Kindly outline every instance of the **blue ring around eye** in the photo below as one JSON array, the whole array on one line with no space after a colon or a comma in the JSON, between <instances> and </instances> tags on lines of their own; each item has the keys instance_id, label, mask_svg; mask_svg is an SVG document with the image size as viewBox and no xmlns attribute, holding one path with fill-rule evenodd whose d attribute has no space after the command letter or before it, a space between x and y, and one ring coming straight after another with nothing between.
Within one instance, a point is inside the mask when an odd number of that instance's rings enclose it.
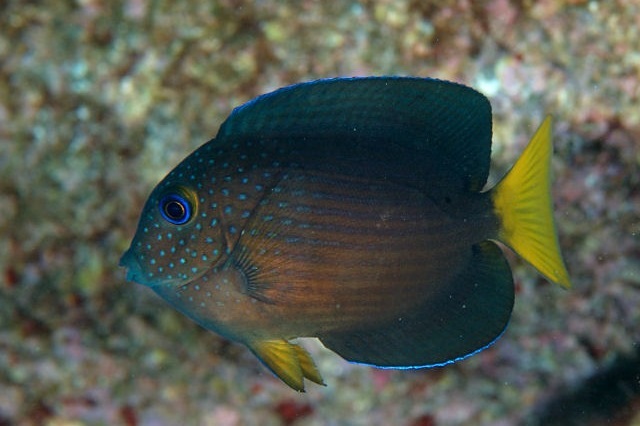
<instances>
[{"instance_id":1,"label":"blue ring around eye","mask_svg":"<svg viewBox=\"0 0 640 426\"><path fill-rule=\"evenodd\" d=\"M160 212L163 218L170 223L176 225L180 225L184 224L190 220L192 215L192 206L186 198L179 194L169 194L161 198L159 205Z\"/></svg>"}]
</instances>

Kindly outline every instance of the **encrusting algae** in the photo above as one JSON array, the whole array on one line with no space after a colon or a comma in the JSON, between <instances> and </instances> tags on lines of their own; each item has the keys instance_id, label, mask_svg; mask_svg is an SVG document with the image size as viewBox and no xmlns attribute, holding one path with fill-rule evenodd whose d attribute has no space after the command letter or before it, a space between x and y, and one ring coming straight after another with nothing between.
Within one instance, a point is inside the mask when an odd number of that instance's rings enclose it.
<instances>
[{"instance_id":1,"label":"encrusting algae","mask_svg":"<svg viewBox=\"0 0 640 426\"><path fill-rule=\"evenodd\" d=\"M246 345L270 370L295 390L304 391L304 379L325 384L308 352L288 340L299 337L317 337L330 349L349 361L385 368L417 368L439 366L461 360L490 346L504 331L513 309L514 287L511 270L495 240L512 248L549 280L569 288L570 281L559 250L550 197L551 120L547 117L514 167L494 189L483 191L489 174L491 143L491 108L487 98L467 86L433 79L404 77L330 78L286 87L261 96L235 109L221 127L216 137L192 153L156 186L143 208L136 236L119 263L128 269L127 279L149 286L174 307L204 327Z\"/></svg>"}]
</instances>

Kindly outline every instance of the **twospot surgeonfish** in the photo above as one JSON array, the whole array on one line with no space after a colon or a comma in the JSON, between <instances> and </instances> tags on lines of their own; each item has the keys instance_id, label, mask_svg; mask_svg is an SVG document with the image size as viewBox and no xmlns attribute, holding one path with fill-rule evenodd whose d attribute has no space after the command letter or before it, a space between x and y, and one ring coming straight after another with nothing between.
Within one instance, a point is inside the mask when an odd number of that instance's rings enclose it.
<instances>
[{"instance_id":1,"label":"twospot surgeonfish","mask_svg":"<svg viewBox=\"0 0 640 426\"><path fill-rule=\"evenodd\" d=\"M127 279L148 286L179 311L207 329L247 346L271 371L293 389L303 392L306 380L325 384L309 353L291 339L314 336L345 360L385 368L416 368L440 366L466 358L490 346L504 333L515 301L512 273L498 242L517 253L549 281L568 288L571 283L560 252L550 196L551 119L545 119L514 166L496 186L487 190L492 138L492 111L487 97L464 85L433 79L402 77L331 78L293 85L265 94L233 110L214 138L189 155L157 185L145 203L133 241L119 263L127 269Z\"/></svg>"}]
</instances>

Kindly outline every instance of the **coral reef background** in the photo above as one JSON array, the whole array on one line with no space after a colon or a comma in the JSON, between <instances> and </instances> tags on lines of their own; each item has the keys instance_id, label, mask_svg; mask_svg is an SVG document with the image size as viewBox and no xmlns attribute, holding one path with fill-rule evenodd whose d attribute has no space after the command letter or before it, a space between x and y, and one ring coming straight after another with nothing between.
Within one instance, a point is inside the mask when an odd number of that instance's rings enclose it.
<instances>
[{"instance_id":1,"label":"coral reef background","mask_svg":"<svg viewBox=\"0 0 640 426\"><path fill-rule=\"evenodd\" d=\"M0 425L325 425L365 425L552 424L640 424L640 150L640 1L510 0L256 1L75 0L55 2L3 0L0 9ZM411 371L380 370L346 363L313 340L305 341L329 384L297 395L273 378L246 350L196 326L143 287L126 282L117 261L133 235L139 211L152 187L184 156L210 138L233 107L277 87L315 78L354 75L419 75L453 80L476 87L490 98L494 111L493 181L511 165L547 112L555 116L555 199L560 238L575 288L568 291L552 286L512 256L517 289L516 304L510 326L498 344L476 356L447 368ZM590 388L602 397L579 399ZM596 379L610 371L618 372L609 381ZM607 399L608 388L618 393Z\"/></svg>"}]
</instances>

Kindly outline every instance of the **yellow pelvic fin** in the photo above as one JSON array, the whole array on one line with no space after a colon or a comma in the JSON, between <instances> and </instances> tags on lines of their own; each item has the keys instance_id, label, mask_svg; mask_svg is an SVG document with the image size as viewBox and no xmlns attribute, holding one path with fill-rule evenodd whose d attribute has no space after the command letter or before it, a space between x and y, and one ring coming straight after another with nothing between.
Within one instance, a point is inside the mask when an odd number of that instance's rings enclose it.
<instances>
[{"instance_id":1,"label":"yellow pelvic fin","mask_svg":"<svg viewBox=\"0 0 640 426\"><path fill-rule=\"evenodd\" d=\"M273 373L294 390L304 393L304 377L320 385L324 385L324 382L311 357L305 349L295 344L290 343L283 339L277 339L273 340L264 340L253 342L247 345L252 351Z\"/></svg>"},{"instance_id":2,"label":"yellow pelvic fin","mask_svg":"<svg viewBox=\"0 0 640 426\"><path fill-rule=\"evenodd\" d=\"M321 375L318 370L312 358L308 352L301 346L292 344L292 345L296 351L298 358L304 377L312 381L317 384L321 385L326 386Z\"/></svg>"},{"instance_id":3,"label":"yellow pelvic fin","mask_svg":"<svg viewBox=\"0 0 640 426\"><path fill-rule=\"evenodd\" d=\"M551 188L551 158L552 152L551 129L551 117L547 116L514 166L492 191L494 208L501 222L498 240L506 244L533 266L549 280L567 288L571 286L569 276L561 255L552 209Z\"/></svg>"}]
</instances>

